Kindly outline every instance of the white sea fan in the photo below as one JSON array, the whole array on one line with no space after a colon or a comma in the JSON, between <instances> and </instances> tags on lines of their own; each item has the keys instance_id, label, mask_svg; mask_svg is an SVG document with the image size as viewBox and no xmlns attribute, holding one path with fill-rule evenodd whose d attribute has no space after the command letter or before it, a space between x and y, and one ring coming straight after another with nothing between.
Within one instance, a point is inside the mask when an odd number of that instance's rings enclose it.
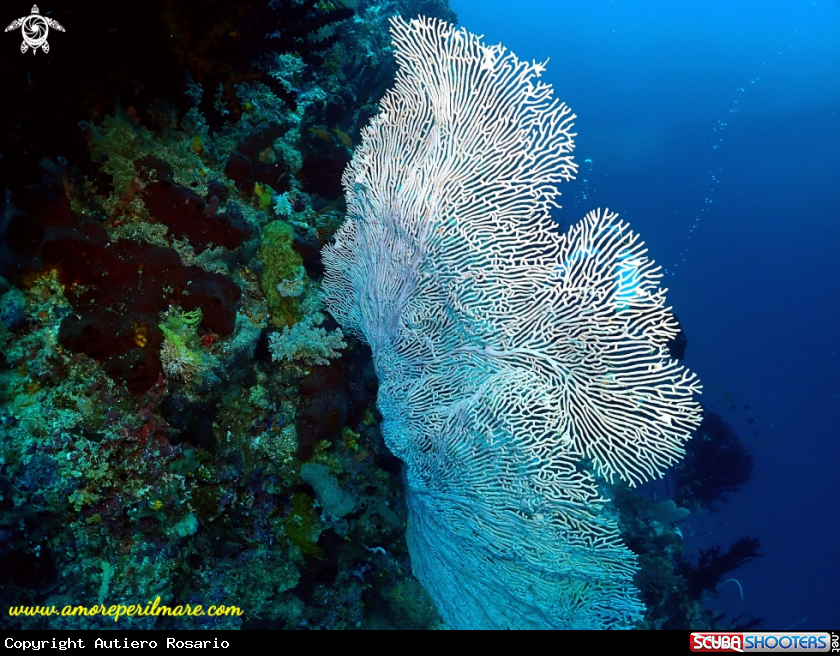
<instances>
[{"instance_id":1,"label":"white sea fan","mask_svg":"<svg viewBox=\"0 0 840 656\"><path fill-rule=\"evenodd\" d=\"M656 477L682 456L684 443L700 420L698 379L669 357L665 343L679 331L659 286L661 276L638 238L610 211L594 211L561 236L548 211L558 205L557 184L574 176L572 114L539 79L545 65L520 61L500 45L488 46L477 36L434 19L391 22L399 75L367 129L343 178L347 197L347 221L324 252L326 306L345 330L370 343L380 384L378 401L386 444L405 464L409 514L408 541L414 573L430 593L447 623L456 628L626 628L638 621L643 610L632 584L636 557L623 545L611 510L584 464L588 459L597 475L636 484Z\"/></svg>"}]
</instances>

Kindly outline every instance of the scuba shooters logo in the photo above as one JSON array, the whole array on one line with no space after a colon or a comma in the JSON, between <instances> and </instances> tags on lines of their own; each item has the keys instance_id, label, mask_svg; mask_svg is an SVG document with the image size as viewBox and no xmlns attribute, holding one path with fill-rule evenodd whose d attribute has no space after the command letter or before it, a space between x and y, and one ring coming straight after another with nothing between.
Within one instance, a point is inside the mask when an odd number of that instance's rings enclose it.
<instances>
[{"instance_id":1,"label":"scuba shooters logo","mask_svg":"<svg viewBox=\"0 0 840 656\"><path fill-rule=\"evenodd\" d=\"M50 48L47 38L50 28L63 32L66 30L56 20L41 15L37 5L33 5L30 15L15 20L5 28L5 33L20 28L23 38L21 46L21 53L25 53L31 48L34 56L40 47L46 55Z\"/></svg>"},{"instance_id":2,"label":"scuba shooters logo","mask_svg":"<svg viewBox=\"0 0 840 656\"><path fill-rule=\"evenodd\" d=\"M779 652L790 653L827 652L832 651L832 636L827 632L691 632L690 637L690 651L695 652Z\"/></svg>"},{"instance_id":3,"label":"scuba shooters logo","mask_svg":"<svg viewBox=\"0 0 840 656\"><path fill-rule=\"evenodd\" d=\"M743 635L738 633L692 633L690 647L692 652L743 652Z\"/></svg>"}]
</instances>

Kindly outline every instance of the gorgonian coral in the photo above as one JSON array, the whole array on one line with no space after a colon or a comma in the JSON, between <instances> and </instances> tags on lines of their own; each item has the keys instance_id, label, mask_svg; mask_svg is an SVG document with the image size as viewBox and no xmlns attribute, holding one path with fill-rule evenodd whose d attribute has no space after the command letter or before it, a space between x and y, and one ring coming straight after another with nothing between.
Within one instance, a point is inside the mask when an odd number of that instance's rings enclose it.
<instances>
[{"instance_id":1,"label":"gorgonian coral","mask_svg":"<svg viewBox=\"0 0 840 656\"><path fill-rule=\"evenodd\" d=\"M659 285L660 275L637 236L610 211L594 211L561 236L548 212L557 205L557 184L574 176L572 114L539 79L544 65L520 61L501 46L487 46L479 37L436 20L422 18L408 23L396 18L391 24L399 72L344 175L349 217L324 255L326 305L345 330L370 343L380 384L378 400L386 445L404 462L410 517L408 539L413 569L450 625L463 628L615 628L632 626L643 610L632 584L636 557L623 545L608 502L598 491L594 474L635 484L656 477L683 455L682 446L700 420L698 379L669 357L666 344L679 330Z\"/></svg>"}]
</instances>

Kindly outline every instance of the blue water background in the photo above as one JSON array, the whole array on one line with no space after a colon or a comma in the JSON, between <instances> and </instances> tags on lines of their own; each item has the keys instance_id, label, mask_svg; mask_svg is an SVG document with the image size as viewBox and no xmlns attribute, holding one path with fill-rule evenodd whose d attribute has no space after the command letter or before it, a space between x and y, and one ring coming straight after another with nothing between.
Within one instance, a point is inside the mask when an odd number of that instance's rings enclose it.
<instances>
[{"instance_id":1,"label":"blue water background","mask_svg":"<svg viewBox=\"0 0 840 656\"><path fill-rule=\"evenodd\" d=\"M562 218L568 225L599 205L618 211L647 242L651 256L667 270L668 296L690 340L685 363L700 374L705 388L702 401L728 420L755 457L754 478L718 513L690 517L684 527L687 554L717 543L725 547L744 535L760 537L763 557L735 571L745 597L732 582L721 586L709 605L732 616L764 617L763 629L840 629L840 307L840 1L788 2L777 0L698 1L694 0L450 0L462 26L510 49L523 59L550 60L545 78L576 113L578 180L564 187Z\"/></svg>"}]
</instances>

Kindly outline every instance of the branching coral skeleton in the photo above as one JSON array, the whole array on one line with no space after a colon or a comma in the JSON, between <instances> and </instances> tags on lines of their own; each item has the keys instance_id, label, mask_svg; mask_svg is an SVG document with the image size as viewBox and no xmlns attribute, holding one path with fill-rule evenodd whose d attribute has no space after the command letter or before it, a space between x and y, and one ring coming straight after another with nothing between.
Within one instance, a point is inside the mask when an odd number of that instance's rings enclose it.
<instances>
[{"instance_id":1,"label":"branching coral skeleton","mask_svg":"<svg viewBox=\"0 0 840 656\"><path fill-rule=\"evenodd\" d=\"M487 47L478 36L440 21L423 18L391 21L399 72L394 88L385 95L344 175L348 220L324 252L326 306L346 331L370 343L380 384L378 402L386 444L405 464L409 514L408 541L414 573L430 593L447 623L456 628L625 628L634 625L644 609L632 584L637 559L623 544L612 512L594 476L636 484L658 477L683 456L683 445L700 421L699 381L669 356L665 345L679 330L665 300L659 267L647 258L644 245L613 212L595 210L561 236L548 210L559 206L557 184L574 178L572 113L539 78L545 65L521 61L500 46Z\"/></svg>"}]
</instances>

